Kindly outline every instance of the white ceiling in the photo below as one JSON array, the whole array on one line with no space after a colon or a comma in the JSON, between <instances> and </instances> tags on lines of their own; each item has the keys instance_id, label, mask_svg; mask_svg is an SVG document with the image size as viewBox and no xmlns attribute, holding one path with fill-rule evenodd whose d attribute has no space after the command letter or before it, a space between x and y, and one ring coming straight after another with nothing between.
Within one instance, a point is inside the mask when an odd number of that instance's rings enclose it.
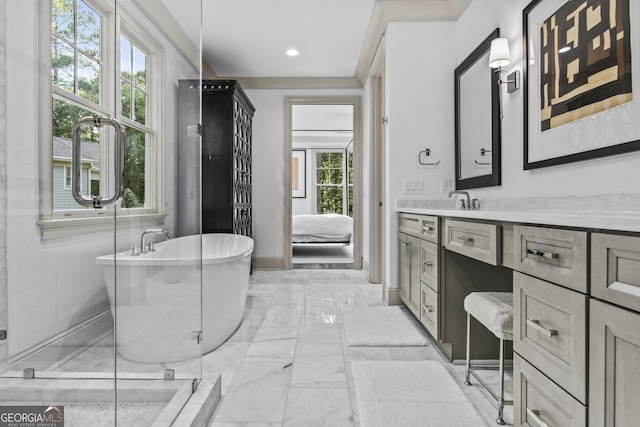
<instances>
[{"instance_id":1,"label":"white ceiling","mask_svg":"<svg viewBox=\"0 0 640 427\"><path fill-rule=\"evenodd\" d=\"M202 0L202 25L203 57L219 77L245 77L254 78L277 77L354 77L363 66L360 62L370 61L374 48L388 21L456 19L472 0ZM193 12L200 9L200 0L162 0L169 12L178 22L195 45L199 45L200 14ZM298 57L289 57L284 52L290 48L295 48L301 52Z\"/></svg>"}]
</instances>

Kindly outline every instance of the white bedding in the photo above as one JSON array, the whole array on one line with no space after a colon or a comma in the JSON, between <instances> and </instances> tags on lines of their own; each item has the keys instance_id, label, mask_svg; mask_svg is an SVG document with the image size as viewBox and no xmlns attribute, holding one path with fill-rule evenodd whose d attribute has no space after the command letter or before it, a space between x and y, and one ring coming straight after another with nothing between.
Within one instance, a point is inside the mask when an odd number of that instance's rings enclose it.
<instances>
[{"instance_id":1,"label":"white bedding","mask_svg":"<svg viewBox=\"0 0 640 427\"><path fill-rule=\"evenodd\" d=\"M292 239L294 243L318 243L339 242L343 243L351 241L351 236L353 228L353 221L349 216L337 214L320 214L316 215L294 215L292 223Z\"/></svg>"}]
</instances>

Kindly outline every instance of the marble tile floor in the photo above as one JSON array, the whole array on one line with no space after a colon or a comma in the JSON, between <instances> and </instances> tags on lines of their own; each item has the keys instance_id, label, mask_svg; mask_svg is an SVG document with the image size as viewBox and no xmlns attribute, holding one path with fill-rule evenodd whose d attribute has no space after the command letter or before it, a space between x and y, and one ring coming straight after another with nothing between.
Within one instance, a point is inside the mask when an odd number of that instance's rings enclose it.
<instances>
[{"instance_id":1,"label":"marble tile floor","mask_svg":"<svg viewBox=\"0 0 640 427\"><path fill-rule=\"evenodd\" d=\"M338 269L353 269L353 245L346 246L342 244L297 244L293 246L293 259L292 257L293 268L328 268L326 266L331 266Z\"/></svg>"},{"instance_id":2,"label":"marble tile floor","mask_svg":"<svg viewBox=\"0 0 640 427\"><path fill-rule=\"evenodd\" d=\"M341 326L340 309L352 307L382 305L382 285L370 284L361 272L350 270L292 270L288 271L255 271L252 277L247 310L243 323L236 333L219 349L204 357L204 372L221 372L223 397L208 427L255 426L359 426L360 422L350 369L350 360L439 360L462 384L464 380L464 366L449 364L434 344L423 347L347 347ZM461 386L488 426L495 425L497 410L493 398L480 386ZM485 381L497 386L497 371L483 371ZM511 406L505 409L505 419L509 425L512 420ZM511 375L507 379L508 400L511 392ZM412 316L408 315L420 332L425 333Z\"/></svg>"}]
</instances>

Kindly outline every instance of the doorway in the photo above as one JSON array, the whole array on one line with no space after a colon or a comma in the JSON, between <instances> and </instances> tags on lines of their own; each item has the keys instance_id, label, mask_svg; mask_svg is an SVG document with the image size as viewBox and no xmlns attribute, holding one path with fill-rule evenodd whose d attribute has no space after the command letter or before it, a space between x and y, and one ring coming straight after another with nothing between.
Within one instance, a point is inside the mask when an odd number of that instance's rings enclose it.
<instances>
[{"instance_id":1,"label":"doorway","mask_svg":"<svg viewBox=\"0 0 640 427\"><path fill-rule=\"evenodd\" d=\"M285 209L285 268L340 268L361 269L360 196L361 155L360 126L360 97L346 97L324 98L287 98L287 113L285 153L290 172L288 205Z\"/></svg>"}]
</instances>

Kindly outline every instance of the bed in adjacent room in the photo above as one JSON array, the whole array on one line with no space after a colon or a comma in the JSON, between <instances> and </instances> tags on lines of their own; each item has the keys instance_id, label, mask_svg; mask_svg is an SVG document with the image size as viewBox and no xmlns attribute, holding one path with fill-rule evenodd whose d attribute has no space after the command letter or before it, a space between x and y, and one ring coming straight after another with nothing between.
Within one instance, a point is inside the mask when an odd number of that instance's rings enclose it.
<instances>
[{"instance_id":1,"label":"bed in adjacent room","mask_svg":"<svg viewBox=\"0 0 640 427\"><path fill-rule=\"evenodd\" d=\"M334 214L319 214L315 215L294 215L292 223L292 243L342 243L347 244L351 243L353 228L353 219L346 215Z\"/></svg>"}]
</instances>

